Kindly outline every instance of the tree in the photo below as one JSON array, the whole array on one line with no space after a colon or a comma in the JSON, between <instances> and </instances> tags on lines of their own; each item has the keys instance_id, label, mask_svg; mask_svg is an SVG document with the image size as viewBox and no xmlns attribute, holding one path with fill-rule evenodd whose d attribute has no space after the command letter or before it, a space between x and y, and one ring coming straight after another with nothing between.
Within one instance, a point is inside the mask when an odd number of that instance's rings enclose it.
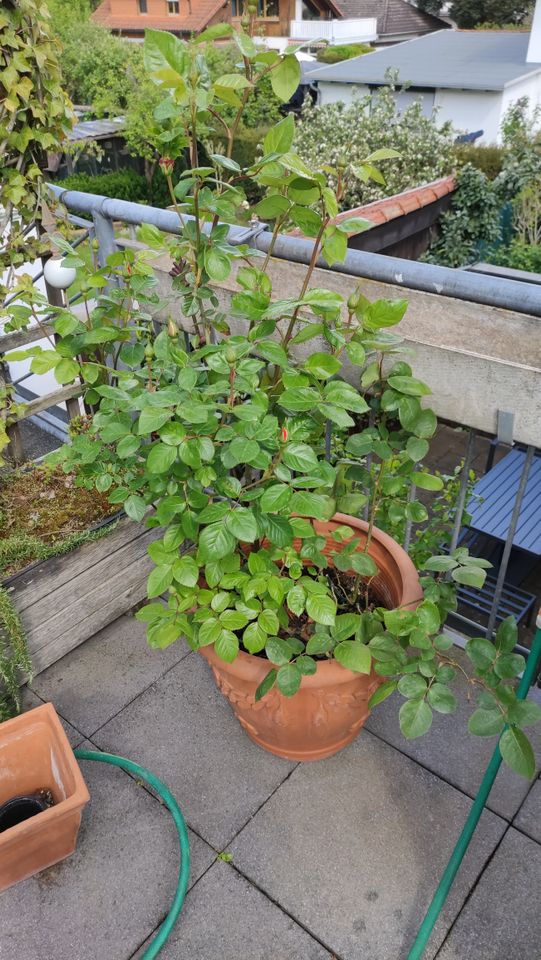
<instances>
[{"instance_id":1,"label":"tree","mask_svg":"<svg viewBox=\"0 0 541 960\"><path fill-rule=\"evenodd\" d=\"M532 10L532 0L453 0L449 9L449 15L459 28L471 29L484 24L488 24L500 27L508 25L521 24ZM442 12L443 3L439 0L419 0L417 6L425 12L437 15Z\"/></svg>"}]
</instances>

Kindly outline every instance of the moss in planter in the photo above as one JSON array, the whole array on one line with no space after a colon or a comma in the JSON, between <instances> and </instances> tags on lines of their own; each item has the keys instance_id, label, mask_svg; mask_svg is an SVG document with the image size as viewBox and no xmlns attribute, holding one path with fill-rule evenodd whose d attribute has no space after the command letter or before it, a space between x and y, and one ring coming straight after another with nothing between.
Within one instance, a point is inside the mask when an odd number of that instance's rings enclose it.
<instances>
[{"instance_id":1,"label":"moss in planter","mask_svg":"<svg viewBox=\"0 0 541 960\"><path fill-rule=\"evenodd\" d=\"M118 511L118 507L112 506L105 495L77 486L75 474L65 474L60 466L44 466L24 468L3 476L0 482L0 577L4 578L19 571L32 562L68 552L81 544L102 535L109 530L88 532L90 527Z\"/></svg>"},{"instance_id":2,"label":"moss in planter","mask_svg":"<svg viewBox=\"0 0 541 960\"><path fill-rule=\"evenodd\" d=\"M118 508L108 503L107 497L76 485L76 477L72 474L65 474L60 467L30 465L0 478L0 581L22 569L32 562L67 553L86 542L96 540L110 532L111 525L92 531L87 528L117 512ZM7 590L0 586L0 722L19 712L21 707L19 684L21 674L30 680L32 670L22 623Z\"/></svg>"}]
</instances>

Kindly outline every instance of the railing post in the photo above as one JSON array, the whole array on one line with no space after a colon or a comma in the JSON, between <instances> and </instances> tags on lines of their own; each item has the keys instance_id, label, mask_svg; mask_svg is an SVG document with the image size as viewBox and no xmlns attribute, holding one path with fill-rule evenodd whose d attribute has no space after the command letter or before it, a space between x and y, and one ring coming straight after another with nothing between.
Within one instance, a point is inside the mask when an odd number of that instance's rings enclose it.
<instances>
[{"instance_id":1,"label":"railing post","mask_svg":"<svg viewBox=\"0 0 541 960\"><path fill-rule=\"evenodd\" d=\"M498 574L494 596L489 616L486 632L486 638L492 639L506 574L521 507L535 450L534 446L528 446L510 521Z\"/></svg>"},{"instance_id":2,"label":"railing post","mask_svg":"<svg viewBox=\"0 0 541 960\"><path fill-rule=\"evenodd\" d=\"M23 463L25 459L25 451L18 422L7 426L6 431L9 438L9 443L4 452L6 458L15 464ZM4 361L2 353L0 356L0 393L4 390L8 390L11 384L11 379L8 366Z\"/></svg>"},{"instance_id":3,"label":"railing post","mask_svg":"<svg viewBox=\"0 0 541 960\"><path fill-rule=\"evenodd\" d=\"M470 428L467 447L462 469L459 493L449 549L450 554L456 549L460 532L466 500L469 472L472 461L476 434L475 430Z\"/></svg>"},{"instance_id":4,"label":"railing post","mask_svg":"<svg viewBox=\"0 0 541 960\"><path fill-rule=\"evenodd\" d=\"M45 279L45 287L48 300L51 305L57 307L66 308L66 304L63 291L53 287ZM69 398L65 400L68 417L70 421L80 416L81 412L79 401L77 398ZM55 344L59 339L56 334L54 336Z\"/></svg>"},{"instance_id":5,"label":"railing post","mask_svg":"<svg viewBox=\"0 0 541 960\"><path fill-rule=\"evenodd\" d=\"M112 221L99 210L93 210L93 218L95 233L98 243L98 262L101 268L105 266L108 258L111 254L117 251L117 246L114 233L114 229Z\"/></svg>"}]
</instances>

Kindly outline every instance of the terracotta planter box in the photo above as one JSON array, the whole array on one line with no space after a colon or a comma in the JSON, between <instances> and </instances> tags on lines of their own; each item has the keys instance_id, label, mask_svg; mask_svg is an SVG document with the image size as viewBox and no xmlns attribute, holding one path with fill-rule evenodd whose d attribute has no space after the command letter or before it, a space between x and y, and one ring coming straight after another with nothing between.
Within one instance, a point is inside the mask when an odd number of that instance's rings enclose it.
<instances>
[{"instance_id":1,"label":"terracotta planter box","mask_svg":"<svg viewBox=\"0 0 541 960\"><path fill-rule=\"evenodd\" d=\"M36 675L146 598L146 581L153 565L147 553L147 546L161 535L160 529L148 529L122 516L111 533L96 541L84 544L67 554L32 564L3 583L19 613L27 636L29 652Z\"/></svg>"},{"instance_id":2,"label":"terracotta planter box","mask_svg":"<svg viewBox=\"0 0 541 960\"><path fill-rule=\"evenodd\" d=\"M34 794L43 789L50 790L55 804L42 812L0 833L0 891L33 875L74 853L83 808L90 799L88 791L62 726L52 704L45 704L0 725L0 806L14 797Z\"/></svg>"}]
</instances>

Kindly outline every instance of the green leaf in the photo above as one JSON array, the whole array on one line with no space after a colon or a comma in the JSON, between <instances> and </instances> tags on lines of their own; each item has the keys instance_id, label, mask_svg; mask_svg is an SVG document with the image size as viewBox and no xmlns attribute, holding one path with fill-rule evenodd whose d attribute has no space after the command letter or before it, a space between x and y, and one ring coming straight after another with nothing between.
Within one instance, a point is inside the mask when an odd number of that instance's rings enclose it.
<instances>
[{"instance_id":1,"label":"green leaf","mask_svg":"<svg viewBox=\"0 0 541 960\"><path fill-rule=\"evenodd\" d=\"M242 30L233 30L232 35L240 50L243 55L244 56L249 59L253 59L257 54L257 48L252 38Z\"/></svg>"},{"instance_id":2,"label":"green leaf","mask_svg":"<svg viewBox=\"0 0 541 960\"><path fill-rule=\"evenodd\" d=\"M316 352L310 355L305 362L305 369L319 379L327 379L337 373L341 368L341 363L337 358L329 354Z\"/></svg>"},{"instance_id":3,"label":"green leaf","mask_svg":"<svg viewBox=\"0 0 541 960\"><path fill-rule=\"evenodd\" d=\"M273 610L266 608L258 615L258 623L262 630L264 630L266 634L270 634L274 635L277 634L280 628L280 624L277 615Z\"/></svg>"},{"instance_id":4,"label":"green leaf","mask_svg":"<svg viewBox=\"0 0 541 960\"><path fill-rule=\"evenodd\" d=\"M186 44L171 33L152 29L146 29L144 41L144 61L146 69L152 79L160 72L169 68L181 75L184 69Z\"/></svg>"},{"instance_id":5,"label":"green leaf","mask_svg":"<svg viewBox=\"0 0 541 960\"><path fill-rule=\"evenodd\" d=\"M311 447L306 444L291 442L285 446L282 459L285 464L292 469L301 473L308 472L313 468L317 466L317 458L315 453Z\"/></svg>"},{"instance_id":6,"label":"green leaf","mask_svg":"<svg viewBox=\"0 0 541 960\"><path fill-rule=\"evenodd\" d=\"M466 567L456 567L451 574L453 580L458 583L474 587L478 589L482 588L486 578L486 571L480 567L468 566Z\"/></svg>"},{"instance_id":7,"label":"green leaf","mask_svg":"<svg viewBox=\"0 0 541 960\"><path fill-rule=\"evenodd\" d=\"M152 433L157 431L170 419L172 414L169 410L157 409L150 407L146 407L140 414L138 424L138 434L147 436Z\"/></svg>"},{"instance_id":8,"label":"green leaf","mask_svg":"<svg viewBox=\"0 0 541 960\"><path fill-rule=\"evenodd\" d=\"M123 459L132 456L139 449L141 442L138 438L131 435L129 435L122 438L117 445L117 453L119 457Z\"/></svg>"},{"instance_id":9,"label":"green leaf","mask_svg":"<svg viewBox=\"0 0 541 960\"><path fill-rule=\"evenodd\" d=\"M378 574L378 568L372 557L365 553L361 552L354 552L350 558L350 567L363 577L372 577Z\"/></svg>"},{"instance_id":10,"label":"green leaf","mask_svg":"<svg viewBox=\"0 0 541 960\"><path fill-rule=\"evenodd\" d=\"M423 569L427 571L444 572L452 570L457 566L457 560L447 555L436 555L423 562Z\"/></svg>"},{"instance_id":11,"label":"green leaf","mask_svg":"<svg viewBox=\"0 0 541 960\"><path fill-rule=\"evenodd\" d=\"M285 517L280 516L276 514L260 514L259 519L263 532L264 536L277 546L282 547L289 546L293 540L293 531L289 520Z\"/></svg>"},{"instance_id":12,"label":"green leaf","mask_svg":"<svg viewBox=\"0 0 541 960\"><path fill-rule=\"evenodd\" d=\"M279 666L286 664L291 660L292 652L286 641L274 635L266 640L265 652L268 659L273 663Z\"/></svg>"},{"instance_id":13,"label":"green leaf","mask_svg":"<svg viewBox=\"0 0 541 960\"><path fill-rule=\"evenodd\" d=\"M299 689L302 677L302 673L295 663L289 663L280 667L277 674L277 684L278 688L283 695L289 697L293 696Z\"/></svg>"},{"instance_id":14,"label":"green leaf","mask_svg":"<svg viewBox=\"0 0 541 960\"><path fill-rule=\"evenodd\" d=\"M223 661L231 663L236 659L239 651L239 640L235 634L228 630L222 630L220 635L215 642L214 647L215 652Z\"/></svg>"},{"instance_id":15,"label":"green leaf","mask_svg":"<svg viewBox=\"0 0 541 960\"><path fill-rule=\"evenodd\" d=\"M277 671L273 667L267 674L256 690L255 695L255 701L258 702L267 693L271 690L275 683L277 675Z\"/></svg>"},{"instance_id":16,"label":"green leaf","mask_svg":"<svg viewBox=\"0 0 541 960\"><path fill-rule=\"evenodd\" d=\"M312 594L307 597L306 602L306 610L310 618L319 624L327 626L333 626L335 621L336 611L336 603L330 596L317 594Z\"/></svg>"},{"instance_id":17,"label":"green leaf","mask_svg":"<svg viewBox=\"0 0 541 960\"><path fill-rule=\"evenodd\" d=\"M228 531L236 537L240 542L252 543L258 538L258 529L256 520L251 510L244 508L236 508L227 515L225 523Z\"/></svg>"},{"instance_id":18,"label":"green leaf","mask_svg":"<svg viewBox=\"0 0 541 960\"><path fill-rule=\"evenodd\" d=\"M174 621L163 621L148 629L147 638L149 646L153 649L165 649L178 640L182 633L182 626Z\"/></svg>"},{"instance_id":19,"label":"green leaf","mask_svg":"<svg viewBox=\"0 0 541 960\"><path fill-rule=\"evenodd\" d=\"M503 652L508 653L512 652L517 643L518 637L518 631L515 619L511 615L501 622L496 635L496 647Z\"/></svg>"},{"instance_id":20,"label":"green leaf","mask_svg":"<svg viewBox=\"0 0 541 960\"><path fill-rule=\"evenodd\" d=\"M267 641L267 634L258 623L252 622L246 628L243 634L243 643L249 653L254 654L258 653L263 650Z\"/></svg>"},{"instance_id":21,"label":"green leaf","mask_svg":"<svg viewBox=\"0 0 541 960\"><path fill-rule=\"evenodd\" d=\"M295 388L287 389L279 396L279 402L282 407L293 412L307 412L313 410L320 400L320 396L316 390L310 387L299 387Z\"/></svg>"},{"instance_id":22,"label":"green leaf","mask_svg":"<svg viewBox=\"0 0 541 960\"><path fill-rule=\"evenodd\" d=\"M401 678L398 683L398 690L405 698L412 699L422 697L426 694L427 688L427 680L418 674L410 674L402 677Z\"/></svg>"},{"instance_id":23,"label":"green leaf","mask_svg":"<svg viewBox=\"0 0 541 960\"><path fill-rule=\"evenodd\" d=\"M262 219L275 219L287 213L291 205L289 200L280 194L273 194L264 198L256 204L255 209L258 216Z\"/></svg>"},{"instance_id":24,"label":"green leaf","mask_svg":"<svg viewBox=\"0 0 541 960\"><path fill-rule=\"evenodd\" d=\"M303 612L305 608L306 598L305 592L302 586L296 585L289 590L287 594L287 606L296 616L300 616Z\"/></svg>"},{"instance_id":25,"label":"green leaf","mask_svg":"<svg viewBox=\"0 0 541 960\"><path fill-rule=\"evenodd\" d=\"M467 654L474 665L481 670L485 670L491 667L496 656L497 652L493 644L489 641L483 638L473 638L468 641L465 648Z\"/></svg>"},{"instance_id":26,"label":"green leaf","mask_svg":"<svg viewBox=\"0 0 541 960\"><path fill-rule=\"evenodd\" d=\"M187 587L195 587L199 578L199 568L192 556L184 556L176 560L173 568L174 578L180 584Z\"/></svg>"},{"instance_id":27,"label":"green leaf","mask_svg":"<svg viewBox=\"0 0 541 960\"><path fill-rule=\"evenodd\" d=\"M329 266L333 266L336 263L340 263L344 261L347 253L347 236L339 231L336 226L326 227L323 237L322 254Z\"/></svg>"},{"instance_id":28,"label":"green leaf","mask_svg":"<svg viewBox=\"0 0 541 960\"><path fill-rule=\"evenodd\" d=\"M440 628L441 618L439 610L436 604L428 600L424 600L415 611L421 625L428 634L434 634L438 632Z\"/></svg>"},{"instance_id":29,"label":"green leaf","mask_svg":"<svg viewBox=\"0 0 541 960\"><path fill-rule=\"evenodd\" d=\"M238 610L227 609L220 613L219 618L220 622L224 628L235 631L244 628L248 622L246 616Z\"/></svg>"},{"instance_id":30,"label":"green leaf","mask_svg":"<svg viewBox=\"0 0 541 960\"><path fill-rule=\"evenodd\" d=\"M532 747L527 737L521 730L512 727L504 731L500 739L499 745L503 760L513 771L528 779L532 779L535 774L535 759Z\"/></svg>"},{"instance_id":31,"label":"green leaf","mask_svg":"<svg viewBox=\"0 0 541 960\"><path fill-rule=\"evenodd\" d=\"M237 543L236 539L225 527L222 523L214 523L206 527L200 532L198 544L198 555L202 562L221 559L234 551Z\"/></svg>"},{"instance_id":32,"label":"green leaf","mask_svg":"<svg viewBox=\"0 0 541 960\"><path fill-rule=\"evenodd\" d=\"M429 395L431 392L430 388L422 382L411 376L400 376L389 376L388 383L392 388L400 393L415 397Z\"/></svg>"},{"instance_id":33,"label":"green leaf","mask_svg":"<svg viewBox=\"0 0 541 960\"><path fill-rule=\"evenodd\" d=\"M394 680L388 680L381 684L375 692L373 693L368 702L368 706L370 710L389 697L397 689L397 682Z\"/></svg>"},{"instance_id":34,"label":"green leaf","mask_svg":"<svg viewBox=\"0 0 541 960\"><path fill-rule=\"evenodd\" d=\"M523 656L519 654L513 654L511 653L498 656L494 663L494 670L497 676L503 679L513 679L523 672L525 665L525 660Z\"/></svg>"},{"instance_id":35,"label":"green leaf","mask_svg":"<svg viewBox=\"0 0 541 960\"><path fill-rule=\"evenodd\" d=\"M289 216L291 220L306 236L313 237L317 237L322 224L322 219L320 215L308 207L302 206L298 204L294 204L289 211ZM298 342L295 338L294 342Z\"/></svg>"},{"instance_id":36,"label":"green leaf","mask_svg":"<svg viewBox=\"0 0 541 960\"><path fill-rule=\"evenodd\" d=\"M457 702L456 698L448 686L442 683L436 682L430 686L428 693L428 701L434 710L443 714L449 714L454 712L457 707Z\"/></svg>"},{"instance_id":37,"label":"green leaf","mask_svg":"<svg viewBox=\"0 0 541 960\"><path fill-rule=\"evenodd\" d=\"M421 489L433 491L440 491L443 487L443 481L441 477L436 476L423 472L412 472L411 477L412 482Z\"/></svg>"},{"instance_id":38,"label":"green leaf","mask_svg":"<svg viewBox=\"0 0 541 960\"><path fill-rule=\"evenodd\" d=\"M328 634L318 633L314 633L309 639L306 645L306 653L314 656L328 652L333 649L334 642Z\"/></svg>"},{"instance_id":39,"label":"green leaf","mask_svg":"<svg viewBox=\"0 0 541 960\"><path fill-rule=\"evenodd\" d=\"M502 732L505 722L503 715L499 710L490 710L478 708L471 716L468 723L468 728L469 732L475 735L484 737L498 735Z\"/></svg>"},{"instance_id":40,"label":"green leaf","mask_svg":"<svg viewBox=\"0 0 541 960\"><path fill-rule=\"evenodd\" d=\"M301 490L294 493L289 504L289 510L302 516L314 518L320 520L328 520L335 514L335 501L331 498L324 495Z\"/></svg>"},{"instance_id":41,"label":"green leaf","mask_svg":"<svg viewBox=\"0 0 541 960\"><path fill-rule=\"evenodd\" d=\"M176 448L163 443L159 443L151 448L146 462L146 466L149 473L153 473L157 474L167 472L171 467L177 458L177 452Z\"/></svg>"},{"instance_id":42,"label":"green leaf","mask_svg":"<svg viewBox=\"0 0 541 960\"><path fill-rule=\"evenodd\" d=\"M301 71L300 64L295 56L283 56L283 58L270 72L270 77L272 89L276 96L285 103L290 100L299 85L301 77Z\"/></svg>"},{"instance_id":43,"label":"green leaf","mask_svg":"<svg viewBox=\"0 0 541 960\"><path fill-rule=\"evenodd\" d=\"M410 437L407 442L406 447L406 451L411 460L415 463L422 460L426 455L430 446L426 440L415 437Z\"/></svg>"},{"instance_id":44,"label":"green leaf","mask_svg":"<svg viewBox=\"0 0 541 960\"><path fill-rule=\"evenodd\" d=\"M278 153L282 154L288 152L291 148L293 141L295 129L293 114L289 113L286 117L270 128L265 137L263 144L264 154Z\"/></svg>"},{"instance_id":45,"label":"green leaf","mask_svg":"<svg viewBox=\"0 0 541 960\"><path fill-rule=\"evenodd\" d=\"M426 733L430 728L432 724L433 716L431 708L424 699L413 699L405 702L400 708L399 717L400 728L403 735L406 739L414 739Z\"/></svg>"},{"instance_id":46,"label":"green leaf","mask_svg":"<svg viewBox=\"0 0 541 960\"><path fill-rule=\"evenodd\" d=\"M354 216L345 218L337 222L336 225L338 230L346 234L357 234L368 230L374 227L374 222L365 218L357 217Z\"/></svg>"},{"instance_id":47,"label":"green leaf","mask_svg":"<svg viewBox=\"0 0 541 960\"><path fill-rule=\"evenodd\" d=\"M260 498L259 503L261 510L265 512L273 512L284 507L289 503L292 493L290 487L286 484L273 484L265 490L262 497Z\"/></svg>"},{"instance_id":48,"label":"green leaf","mask_svg":"<svg viewBox=\"0 0 541 960\"><path fill-rule=\"evenodd\" d=\"M366 674L370 673L372 657L369 648L359 641L345 640L336 645L333 652L334 657L346 668L352 671Z\"/></svg>"},{"instance_id":49,"label":"green leaf","mask_svg":"<svg viewBox=\"0 0 541 960\"><path fill-rule=\"evenodd\" d=\"M360 624L361 618L359 614L351 613L345 613L337 616L331 631L333 639L338 642L348 639L355 634Z\"/></svg>"},{"instance_id":50,"label":"green leaf","mask_svg":"<svg viewBox=\"0 0 541 960\"><path fill-rule=\"evenodd\" d=\"M221 281L226 280L231 271L231 259L225 252L213 246L206 248L204 252L204 260L206 272L212 280Z\"/></svg>"},{"instance_id":51,"label":"green leaf","mask_svg":"<svg viewBox=\"0 0 541 960\"><path fill-rule=\"evenodd\" d=\"M168 616L168 612L166 607L161 603L157 602L155 603L147 604L143 607L139 609L135 615L135 619L142 622L151 622Z\"/></svg>"},{"instance_id":52,"label":"green leaf","mask_svg":"<svg viewBox=\"0 0 541 960\"><path fill-rule=\"evenodd\" d=\"M144 518L147 508L147 506L144 499L137 495L130 495L124 503L123 507L126 514L129 518L139 523Z\"/></svg>"},{"instance_id":53,"label":"green leaf","mask_svg":"<svg viewBox=\"0 0 541 960\"><path fill-rule=\"evenodd\" d=\"M526 701L516 701L508 710L508 719L510 723L520 727L528 726L537 723L541 718L541 706L536 702L531 699Z\"/></svg>"},{"instance_id":54,"label":"green leaf","mask_svg":"<svg viewBox=\"0 0 541 960\"><path fill-rule=\"evenodd\" d=\"M63 384L71 383L79 374L80 370L79 365L76 361L65 358L63 358L54 366L54 376L58 383Z\"/></svg>"},{"instance_id":55,"label":"green leaf","mask_svg":"<svg viewBox=\"0 0 541 960\"><path fill-rule=\"evenodd\" d=\"M151 572L147 581L147 596L151 599L164 593L172 583L173 579L173 571L171 566L156 566Z\"/></svg>"},{"instance_id":56,"label":"green leaf","mask_svg":"<svg viewBox=\"0 0 541 960\"><path fill-rule=\"evenodd\" d=\"M257 350L260 356L274 364L283 367L287 366L289 361L286 351L278 344L271 341L260 343L257 346Z\"/></svg>"}]
</instances>

